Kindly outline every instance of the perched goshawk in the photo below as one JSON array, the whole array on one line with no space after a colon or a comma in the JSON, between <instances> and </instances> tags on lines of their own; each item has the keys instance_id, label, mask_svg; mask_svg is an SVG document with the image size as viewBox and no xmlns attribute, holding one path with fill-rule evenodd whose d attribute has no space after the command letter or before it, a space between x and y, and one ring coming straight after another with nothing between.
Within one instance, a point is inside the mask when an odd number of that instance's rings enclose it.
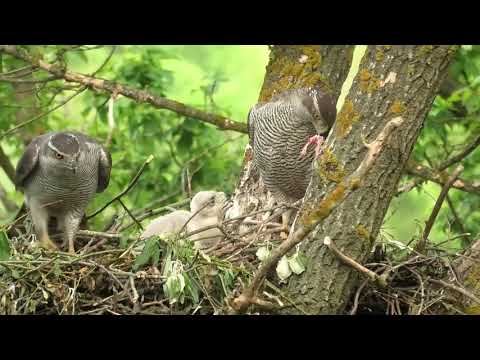
<instances>
[{"instance_id":1,"label":"perched goshawk","mask_svg":"<svg viewBox=\"0 0 480 360\"><path fill-rule=\"evenodd\" d=\"M56 218L59 228L64 234L64 246L68 245L69 253L75 253L74 240L86 208L96 193L104 192L109 183L112 162L110 153L100 144L93 139L78 132L68 131L66 132L52 132L41 135L33 139L26 149L17 165L15 182L18 189L25 193L25 201L30 210L36 234L41 246L48 249L57 249L56 245L51 241L48 232L48 221L50 217Z\"/></svg>"},{"instance_id":2,"label":"perched goshawk","mask_svg":"<svg viewBox=\"0 0 480 360\"><path fill-rule=\"evenodd\" d=\"M250 111L248 117L248 126L250 141L253 151L253 169L258 172L266 186L277 202L291 204L304 197L312 172L312 163L315 157L315 153L318 155L323 136L327 135L336 118L336 109L334 100L330 95L317 88L302 88L304 89L287 90L274 97L268 102L256 104ZM283 227L287 229L291 211L289 211L282 216ZM307 149L312 142L317 144L315 152Z\"/></svg>"},{"instance_id":3,"label":"perched goshawk","mask_svg":"<svg viewBox=\"0 0 480 360\"><path fill-rule=\"evenodd\" d=\"M157 218L151 222L140 236L141 240L156 235L158 236L178 233L183 229L190 233L201 229L207 227L216 225L222 221L223 217L223 207L226 202L226 197L223 192L207 191L200 191L192 199L190 205L190 211L178 210L166 215ZM204 249L216 245L223 237L222 232L217 228L211 228L190 236L189 240L194 241L195 247L199 249Z\"/></svg>"}]
</instances>

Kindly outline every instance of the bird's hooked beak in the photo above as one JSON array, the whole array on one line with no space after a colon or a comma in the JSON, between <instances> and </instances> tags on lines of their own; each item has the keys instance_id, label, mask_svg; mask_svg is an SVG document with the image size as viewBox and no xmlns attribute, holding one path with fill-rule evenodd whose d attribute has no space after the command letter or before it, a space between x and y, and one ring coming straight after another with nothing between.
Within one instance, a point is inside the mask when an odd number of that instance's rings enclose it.
<instances>
[{"instance_id":1,"label":"bird's hooked beak","mask_svg":"<svg viewBox=\"0 0 480 360\"><path fill-rule=\"evenodd\" d=\"M69 162L69 168L72 170L74 174L76 174L78 167L78 161L77 157L73 157Z\"/></svg>"}]
</instances>

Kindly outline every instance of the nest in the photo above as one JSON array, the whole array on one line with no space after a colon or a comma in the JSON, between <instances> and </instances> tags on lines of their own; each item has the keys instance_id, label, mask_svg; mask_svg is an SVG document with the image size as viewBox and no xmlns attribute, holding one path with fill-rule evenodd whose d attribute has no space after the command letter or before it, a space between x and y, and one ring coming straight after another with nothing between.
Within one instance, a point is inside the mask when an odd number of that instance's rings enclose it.
<instances>
[{"instance_id":1,"label":"nest","mask_svg":"<svg viewBox=\"0 0 480 360\"><path fill-rule=\"evenodd\" d=\"M455 269L457 264L464 260L464 255L458 253L452 254L438 247L429 247L426 253L422 254L397 242L393 241L377 245L369 261L365 266L386 280L386 286L381 286L367 279L362 281L349 302L347 314L421 315L456 314L466 314L466 307L458 304L467 304L469 300L476 299L474 295L464 288L462 280Z\"/></svg>"},{"instance_id":2,"label":"nest","mask_svg":"<svg viewBox=\"0 0 480 360\"><path fill-rule=\"evenodd\" d=\"M240 293L260 263L258 252L260 248L277 246L280 241L278 227L266 225L272 218L264 216L264 220L256 220L247 227L242 225L244 217L224 221L219 227L225 236L224 242L204 251L198 251L190 241L182 241L188 234L163 238L154 237L142 242L136 237L129 237L126 231L129 227L114 221L105 233L81 230L76 238L77 256L61 252L47 252L36 247L30 223L26 221L15 229L15 236L10 232L11 258L0 265L0 314L224 314L230 312L229 301ZM462 288L452 265L461 255L452 255L438 248L430 248L425 256L395 242L385 242L376 248L371 257L364 266L386 280L387 286L380 286L369 279L361 280L346 309L346 314L387 314L392 315L419 314L464 313L457 305L459 296L475 297ZM274 271L268 275L263 294L280 308L290 301L282 292L278 275ZM269 308L259 312L272 313L275 309Z\"/></svg>"}]
</instances>

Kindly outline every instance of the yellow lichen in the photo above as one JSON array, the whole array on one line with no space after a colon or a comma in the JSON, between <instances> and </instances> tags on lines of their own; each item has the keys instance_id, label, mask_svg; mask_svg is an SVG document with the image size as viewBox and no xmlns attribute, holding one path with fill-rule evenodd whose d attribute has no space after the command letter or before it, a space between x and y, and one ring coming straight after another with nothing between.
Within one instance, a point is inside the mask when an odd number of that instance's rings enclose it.
<instances>
[{"instance_id":1,"label":"yellow lichen","mask_svg":"<svg viewBox=\"0 0 480 360\"><path fill-rule=\"evenodd\" d=\"M360 179L356 178L354 178L350 180L350 187L353 191L354 190L359 188L361 183Z\"/></svg>"},{"instance_id":2,"label":"yellow lichen","mask_svg":"<svg viewBox=\"0 0 480 360\"><path fill-rule=\"evenodd\" d=\"M376 90L380 87L381 81L373 76L367 69L363 69L359 71L359 76L360 84L359 82L360 89L364 92L370 93Z\"/></svg>"},{"instance_id":3,"label":"yellow lichen","mask_svg":"<svg viewBox=\"0 0 480 360\"><path fill-rule=\"evenodd\" d=\"M425 57L426 56L433 51L433 46L431 45L423 45L425 46L420 46L418 50L417 51L417 56L421 57Z\"/></svg>"},{"instance_id":4,"label":"yellow lichen","mask_svg":"<svg viewBox=\"0 0 480 360\"><path fill-rule=\"evenodd\" d=\"M261 93L260 101L268 101L273 96L285 90L302 88L314 86L319 86L327 92L331 92L332 88L326 78L319 70L322 63L322 56L318 45L308 45L304 46L298 46L299 51L295 53L295 56L277 55L275 61L270 61L267 70L269 76Z\"/></svg>"},{"instance_id":5,"label":"yellow lichen","mask_svg":"<svg viewBox=\"0 0 480 360\"><path fill-rule=\"evenodd\" d=\"M415 66L413 64L409 64L407 67L407 73L408 77L412 77L414 75L415 71Z\"/></svg>"},{"instance_id":6,"label":"yellow lichen","mask_svg":"<svg viewBox=\"0 0 480 360\"><path fill-rule=\"evenodd\" d=\"M391 45L384 45L383 47L385 50L386 51L390 50L392 47Z\"/></svg>"},{"instance_id":7,"label":"yellow lichen","mask_svg":"<svg viewBox=\"0 0 480 360\"><path fill-rule=\"evenodd\" d=\"M480 305L473 305L469 307L465 309L464 310L465 314L470 315L480 315Z\"/></svg>"},{"instance_id":8,"label":"yellow lichen","mask_svg":"<svg viewBox=\"0 0 480 360\"><path fill-rule=\"evenodd\" d=\"M331 212L337 203L345 197L345 185L342 183L337 185L337 187L322 200L318 206L316 206L301 217L301 221L303 225L308 226L312 226L317 222L326 218Z\"/></svg>"},{"instance_id":9,"label":"yellow lichen","mask_svg":"<svg viewBox=\"0 0 480 360\"><path fill-rule=\"evenodd\" d=\"M361 224L358 224L356 228L356 232L359 237L366 240L370 239L370 235L369 231L365 228L365 226Z\"/></svg>"},{"instance_id":10,"label":"yellow lichen","mask_svg":"<svg viewBox=\"0 0 480 360\"><path fill-rule=\"evenodd\" d=\"M404 113L406 109L405 105L401 102L397 100L396 99L392 105L391 105L389 109L389 113L398 115Z\"/></svg>"},{"instance_id":11,"label":"yellow lichen","mask_svg":"<svg viewBox=\"0 0 480 360\"><path fill-rule=\"evenodd\" d=\"M376 57L376 61L379 62L383 61L385 55L383 51L381 49L377 49L375 57Z\"/></svg>"},{"instance_id":12,"label":"yellow lichen","mask_svg":"<svg viewBox=\"0 0 480 360\"><path fill-rule=\"evenodd\" d=\"M347 98L344 103L340 112L337 117L336 122L335 129L337 136L341 137L345 137L351 129L352 125L360 120L360 115L354 108L353 102Z\"/></svg>"},{"instance_id":13,"label":"yellow lichen","mask_svg":"<svg viewBox=\"0 0 480 360\"><path fill-rule=\"evenodd\" d=\"M318 159L319 167L319 174L322 179L326 181L332 181L338 183L342 181L345 175L345 172L343 168L339 163L337 159L330 149L326 148L323 152L322 156Z\"/></svg>"},{"instance_id":14,"label":"yellow lichen","mask_svg":"<svg viewBox=\"0 0 480 360\"><path fill-rule=\"evenodd\" d=\"M476 264L478 265L472 265L472 266L469 271L467 276L464 281L464 284L468 287L476 290L480 290L480 265Z\"/></svg>"}]
</instances>

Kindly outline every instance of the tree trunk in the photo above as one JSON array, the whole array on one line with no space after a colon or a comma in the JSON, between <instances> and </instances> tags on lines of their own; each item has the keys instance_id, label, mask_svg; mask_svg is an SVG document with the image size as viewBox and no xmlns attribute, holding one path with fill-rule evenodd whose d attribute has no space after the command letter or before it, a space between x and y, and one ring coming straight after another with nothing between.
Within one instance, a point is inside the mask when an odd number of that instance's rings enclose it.
<instances>
[{"instance_id":1,"label":"tree trunk","mask_svg":"<svg viewBox=\"0 0 480 360\"><path fill-rule=\"evenodd\" d=\"M325 149L315 165L315 170L304 200L304 205L299 217L301 225L315 220L322 211L326 195L339 188L343 179L357 169L367 150L361 138L368 142L372 141L391 119L402 116L404 122L389 140L370 170L362 181L362 186L354 190L332 211L322 221L301 244L301 250L308 259L305 272L290 279L287 288L288 295L299 303L306 312L313 314L337 314L343 312L354 288L358 285L359 275L354 269L343 264L323 243L325 237L329 236L343 253L361 264L370 252L377 236L390 202L397 189L397 184L422 127L424 121L456 50L455 46L369 46L363 58L349 93L326 142ZM288 308L290 314L298 311Z\"/></svg>"}]
</instances>

